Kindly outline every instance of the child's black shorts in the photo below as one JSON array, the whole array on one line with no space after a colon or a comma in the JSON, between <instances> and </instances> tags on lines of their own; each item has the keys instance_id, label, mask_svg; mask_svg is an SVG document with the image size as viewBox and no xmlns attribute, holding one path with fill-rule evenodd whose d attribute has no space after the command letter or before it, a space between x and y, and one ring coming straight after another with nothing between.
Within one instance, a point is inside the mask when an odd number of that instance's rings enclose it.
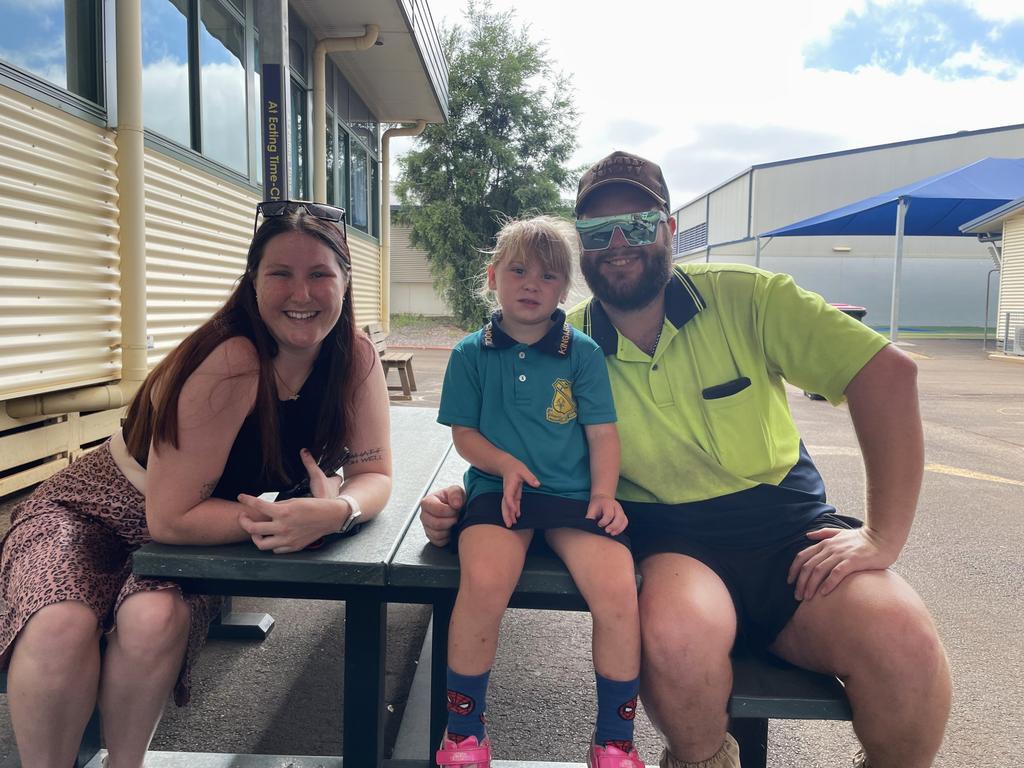
<instances>
[{"instance_id":1,"label":"child's black shorts","mask_svg":"<svg viewBox=\"0 0 1024 768\"><path fill-rule=\"evenodd\" d=\"M573 528L583 530L612 539L629 547L630 541L628 530L616 536L607 533L593 520L586 518L589 501L572 499L534 492L523 492L520 503L521 516L511 530L521 530L526 529L543 530L555 528ZM502 494L493 492L476 495L467 505L458 522L456 533L460 534L465 528L480 524L486 524L506 527L501 514L501 504Z\"/></svg>"}]
</instances>

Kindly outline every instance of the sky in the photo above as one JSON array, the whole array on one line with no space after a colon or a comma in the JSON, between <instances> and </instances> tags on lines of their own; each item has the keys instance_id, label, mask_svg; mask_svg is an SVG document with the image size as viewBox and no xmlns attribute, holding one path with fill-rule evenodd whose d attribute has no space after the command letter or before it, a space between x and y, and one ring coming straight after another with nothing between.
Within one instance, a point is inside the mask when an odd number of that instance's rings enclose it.
<instances>
[{"instance_id":1,"label":"sky","mask_svg":"<svg viewBox=\"0 0 1024 768\"><path fill-rule=\"evenodd\" d=\"M873 145L1024 122L1024 3L1019 0L756 0L634 0L628 3L583 2L579 0L492 0L494 10L511 10L537 41L545 41L555 68L571 75L580 119L574 165L590 164L615 149L629 150L661 164L676 208L754 164ZM461 22L466 0L428 0L436 25ZM394 153L405 151L412 140L395 140Z\"/></svg>"}]
</instances>

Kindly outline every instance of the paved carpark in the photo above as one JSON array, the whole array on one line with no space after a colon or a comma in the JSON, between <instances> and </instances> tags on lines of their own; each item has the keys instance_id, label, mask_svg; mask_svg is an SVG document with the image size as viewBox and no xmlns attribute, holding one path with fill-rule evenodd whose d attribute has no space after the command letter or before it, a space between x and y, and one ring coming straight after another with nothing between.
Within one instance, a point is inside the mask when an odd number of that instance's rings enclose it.
<instances>
[{"instance_id":1,"label":"paved carpark","mask_svg":"<svg viewBox=\"0 0 1024 768\"><path fill-rule=\"evenodd\" d=\"M1022 499L1024 495L1024 365L985 358L977 341L917 340L906 348L918 357L929 466L915 528L897 568L918 590L932 610L951 658L955 683L954 710L937 767L1019 766L1018 733L1024 714L1024 614L1019 597L1024 591ZM336 754L340 749L340 681L330 670L340 669L342 606L326 603L278 600L238 600L236 604L270 611L279 624L264 644L211 642L197 664L194 705L181 711L171 706L154 742L154 748L270 754ZM489 699L491 734L500 758L579 761L591 727L593 678L589 658L589 622L586 615L517 610L507 616ZM846 410L809 400L793 389L790 400L807 445L826 478L831 500L845 513L863 512L863 470ZM847 767L855 745L848 724L771 722L769 766ZM396 711L389 714L389 733L393 738L429 614L419 606L393 606L389 612L388 696ZM439 350L415 350L416 378L420 389L409 406L435 406L447 353ZM5 703L0 702L0 766L16 766ZM638 729L642 755L649 764L657 760L657 736L641 712Z\"/></svg>"}]
</instances>

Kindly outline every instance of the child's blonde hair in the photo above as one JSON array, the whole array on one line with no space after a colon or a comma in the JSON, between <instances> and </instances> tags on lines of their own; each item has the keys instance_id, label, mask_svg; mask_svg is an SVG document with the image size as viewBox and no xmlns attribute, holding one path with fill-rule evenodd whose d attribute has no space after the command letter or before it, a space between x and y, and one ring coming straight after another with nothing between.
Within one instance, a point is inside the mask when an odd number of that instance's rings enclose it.
<instances>
[{"instance_id":1,"label":"child's blonde hair","mask_svg":"<svg viewBox=\"0 0 1024 768\"><path fill-rule=\"evenodd\" d=\"M565 219L547 215L540 215L526 219L508 219L497 234L495 248L489 252L491 257L490 265L496 267L507 260L518 256L528 267L536 258L545 270L566 276L568 282L572 281L574 271L573 266L578 256L578 241L574 225Z\"/></svg>"}]
</instances>

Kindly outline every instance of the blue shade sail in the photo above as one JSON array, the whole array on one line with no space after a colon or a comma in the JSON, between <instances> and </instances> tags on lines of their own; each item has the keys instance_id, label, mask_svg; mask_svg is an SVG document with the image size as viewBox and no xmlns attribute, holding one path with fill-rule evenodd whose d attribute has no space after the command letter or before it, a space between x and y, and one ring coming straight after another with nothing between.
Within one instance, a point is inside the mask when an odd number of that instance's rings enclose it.
<instances>
[{"instance_id":1,"label":"blue shade sail","mask_svg":"<svg viewBox=\"0 0 1024 768\"><path fill-rule=\"evenodd\" d=\"M1012 200L1024 196L1024 159L986 158L974 163L909 184L771 231L760 233L761 237L786 236L855 235L895 235L897 204L902 197L909 200L903 234L910 236L966 236L958 227Z\"/></svg>"}]
</instances>

